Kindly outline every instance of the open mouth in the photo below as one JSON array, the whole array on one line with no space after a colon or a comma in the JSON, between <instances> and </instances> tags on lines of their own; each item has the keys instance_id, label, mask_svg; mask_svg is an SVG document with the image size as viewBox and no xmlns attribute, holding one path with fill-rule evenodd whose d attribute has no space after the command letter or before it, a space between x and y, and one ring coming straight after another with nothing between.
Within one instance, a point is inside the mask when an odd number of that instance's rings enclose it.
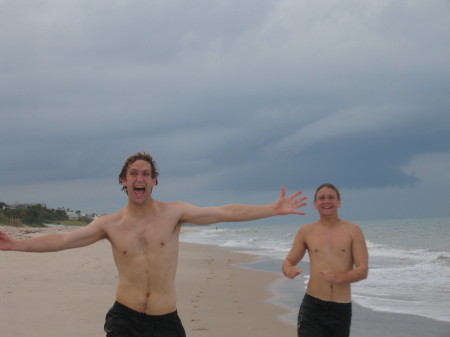
<instances>
[{"instance_id":1,"label":"open mouth","mask_svg":"<svg viewBox=\"0 0 450 337\"><path fill-rule=\"evenodd\" d=\"M145 194L145 190L146 190L144 186L135 186L133 189L135 195L138 196L143 196Z\"/></svg>"}]
</instances>

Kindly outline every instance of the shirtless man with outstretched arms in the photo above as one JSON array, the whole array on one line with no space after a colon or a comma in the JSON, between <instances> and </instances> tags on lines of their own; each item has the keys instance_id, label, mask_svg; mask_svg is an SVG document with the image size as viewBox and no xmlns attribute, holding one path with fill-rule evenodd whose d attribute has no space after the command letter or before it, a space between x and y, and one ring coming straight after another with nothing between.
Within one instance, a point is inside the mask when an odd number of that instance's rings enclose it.
<instances>
[{"instance_id":1,"label":"shirtless man with outstretched arms","mask_svg":"<svg viewBox=\"0 0 450 337\"><path fill-rule=\"evenodd\" d=\"M152 198L152 190L157 184L158 170L152 157L146 153L137 153L127 159L119 176L119 181L128 196L128 204L116 213L98 218L85 227L66 233L51 234L22 240L15 240L0 231L0 250L32 252L50 252L86 246L106 238L111 244L112 252L119 276L115 303L106 316L105 329L108 337L141 336L155 336L174 337L185 336L185 332L177 313L175 286L175 276L177 267L180 229L183 223L206 225L221 222L249 221L278 215L293 214L305 214L296 210L305 205L304 201L307 197L298 197L302 192L297 192L286 198L284 187L277 200L272 204L257 206L234 204L217 207L197 207L184 202L162 202Z\"/></svg>"},{"instance_id":2,"label":"shirtless man with outstretched arms","mask_svg":"<svg viewBox=\"0 0 450 337\"><path fill-rule=\"evenodd\" d=\"M318 221L302 226L295 237L292 247L282 265L282 270L285 276L292 279L302 272L297 266L307 251L310 259L310 275L305 296L299 311L298 324L298 337L349 336L351 319L351 283L365 279L368 274L368 253L364 236L360 227L352 223L342 220L338 216L338 209L341 205L340 194L336 187L331 184L323 184L316 191L314 205L318 212L320 217Z\"/></svg>"}]
</instances>

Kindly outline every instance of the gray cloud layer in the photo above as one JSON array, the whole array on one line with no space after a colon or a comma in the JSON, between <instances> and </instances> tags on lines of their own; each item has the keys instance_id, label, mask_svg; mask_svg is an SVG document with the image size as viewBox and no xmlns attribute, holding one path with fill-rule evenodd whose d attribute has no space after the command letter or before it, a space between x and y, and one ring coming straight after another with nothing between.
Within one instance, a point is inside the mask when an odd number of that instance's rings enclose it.
<instances>
[{"instance_id":1,"label":"gray cloud layer","mask_svg":"<svg viewBox=\"0 0 450 337\"><path fill-rule=\"evenodd\" d=\"M1 83L0 104L1 123L0 128L0 201L29 201L31 185L35 193L56 206L81 207L110 212L124 200L120 194L113 200L101 197L86 204L86 187L77 189L81 180L96 185L107 177L113 184L125 157L140 150L150 151L159 163L167 188L162 195L176 200L178 195L174 184L191 187L180 194L193 201L232 202L226 198L239 196L241 202L260 202L254 195L277 191L280 185L311 190L323 181L332 181L344 189L364 191L395 189L399 191L432 191L428 181L414 169L425 165L416 158L439 158L439 166L449 159L450 20L450 6L444 1L316 1L185 2L181 1L150 2L140 1L4 1L0 2ZM423 210L424 217L436 214L435 201L429 195L428 208ZM447 174L442 174L440 186L449 187ZM49 186L54 186L59 192L50 198ZM403 211L392 216L410 216ZM449 215L442 209L437 215ZM412 163L418 167L408 170Z\"/></svg>"}]
</instances>

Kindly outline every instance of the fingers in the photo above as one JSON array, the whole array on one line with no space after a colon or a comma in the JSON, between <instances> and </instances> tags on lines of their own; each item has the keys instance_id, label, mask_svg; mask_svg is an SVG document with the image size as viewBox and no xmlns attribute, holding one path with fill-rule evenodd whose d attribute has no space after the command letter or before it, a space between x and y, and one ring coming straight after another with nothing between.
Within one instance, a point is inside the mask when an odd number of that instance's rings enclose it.
<instances>
[{"instance_id":1,"label":"fingers","mask_svg":"<svg viewBox=\"0 0 450 337\"><path fill-rule=\"evenodd\" d=\"M298 191L292 194L289 198L290 199L294 199L296 198L303 193L301 190ZM295 203L299 203L302 202L308 198L307 196L304 196L294 201L297 202Z\"/></svg>"},{"instance_id":2,"label":"fingers","mask_svg":"<svg viewBox=\"0 0 450 337\"><path fill-rule=\"evenodd\" d=\"M336 277L334 273L332 271L328 270L322 270L324 271L319 271L319 274L323 277L325 281L332 283L336 283Z\"/></svg>"},{"instance_id":3,"label":"fingers","mask_svg":"<svg viewBox=\"0 0 450 337\"><path fill-rule=\"evenodd\" d=\"M292 273L290 274L290 278L293 279L299 275L301 273L297 272L296 273Z\"/></svg>"},{"instance_id":4,"label":"fingers","mask_svg":"<svg viewBox=\"0 0 450 337\"><path fill-rule=\"evenodd\" d=\"M307 204L308 203L304 202L307 198L307 196L304 196L299 199L295 200L295 207L297 208L301 208L307 205ZM295 214L299 214L303 215L306 213L302 212L298 212Z\"/></svg>"},{"instance_id":5,"label":"fingers","mask_svg":"<svg viewBox=\"0 0 450 337\"><path fill-rule=\"evenodd\" d=\"M299 191L296 192L291 195L290 198L294 199L298 196L303 193L300 189Z\"/></svg>"},{"instance_id":6,"label":"fingers","mask_svg":"<svg viewBox=\"0 0 450 337\"><path fill-rule=\"evenodd\" d=\"M293 279L294 278L300 274L301 274L302 270L297 267L292 267L289 271L289 278Z\"/></svg>"},{"instance_id":7,"label":"fingers","mask_svg":"<svg viewBox=\"0 0 450 337\"><path fill-rule=\"evenodd\" d=\"M287 197L290 199L294 199L300 195L304 192L300 190ZM284 198L286 194L286 187L284 186L282 186L280 196L282 196ZM307 196L305 196L301 198L300 197L299 201L302 201L307 199Z\"/></svg>"},{"instance_id":8,"label":"fingers","mask_svg":"<svg viewBox=\"0 0 450 337\"><path fill-rule=\"evenodd\" d=\"M281 188L281 192L277 201L286 200L292 205L292 203L295 208L300 208L306 206L307 204L308 203L304 202L307 198L307 196L303 196L297 199L296 198L300 196L303 192L300 190L294 193L287 198L285 198L286 193L286 189L283 185ZM291 209L291 213L294 214L301 215L305 215L305 213L304 212L292 211Z\"/></svg>"},{"instance_id":9,"label":"fingers","mask_svg":"<svg viewBox=\"0 0 450 337\"><path fill-rule=\"evenodd\" d=\"M296 206L297 208L306 206L307 204L308 203L304 201L308 199L307 198L306 196L304 197L303 197L295 201L296 202Z\"/></svg>"}]
</instances>

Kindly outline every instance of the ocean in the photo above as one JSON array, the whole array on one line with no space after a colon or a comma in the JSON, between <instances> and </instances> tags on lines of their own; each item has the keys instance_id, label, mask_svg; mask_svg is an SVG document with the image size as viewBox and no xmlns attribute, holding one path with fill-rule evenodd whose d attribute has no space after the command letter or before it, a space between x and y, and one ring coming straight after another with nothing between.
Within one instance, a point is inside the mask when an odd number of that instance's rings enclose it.
<instances>
[{"instance_id":1,"label":"ocean","mask_svg":"<svg viewBox=\"0 0 450 337\"><path fill-rule=\"evenodd\" d=\"M358 224L363 230L369 250L369 274L368 279L352 284L352 299L354 303L374 311L419 316L442 322L450 322L450 218L431 218L426 219L377 220L369 221L351 221ZM256 221L243 223L224 223L208 226L193 226L188 230L182 232L180 241L190 243L215 245L229 249L252 254L260 257L257 261L243 267L280 273L281 264L291 246L296 233L302 223L278 225L274 221L273 225ZM284 278L274 284L272 289L276 295L271 301L277 304L291 309L296 312L302 299L294 294L305 291L308 278L309 263L307 254L299 267L305 271L294 280Z\"/></svg>"}]
</instances>

